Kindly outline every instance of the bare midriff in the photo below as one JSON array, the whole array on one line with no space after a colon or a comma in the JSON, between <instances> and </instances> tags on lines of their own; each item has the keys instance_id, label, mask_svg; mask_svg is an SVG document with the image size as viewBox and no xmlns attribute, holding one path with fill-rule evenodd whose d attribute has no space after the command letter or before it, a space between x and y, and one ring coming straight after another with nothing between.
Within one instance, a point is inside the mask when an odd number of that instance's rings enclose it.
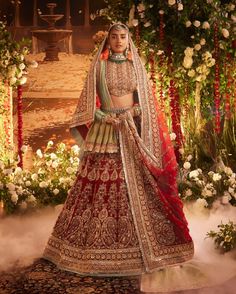
<instances>
[{"instance_id":1,"label":"bare midriff","mask_svg":"<svg viewBox=\"0 0 236 294\"><path fill-rule=\"evenodd\" d=\"M132 107L134 103L133 94L134 93L128 93L128 94L121 96L117 96L111 95L112 105L113 103L113 108L127 108Z\"/></svg>"}]
</instances>

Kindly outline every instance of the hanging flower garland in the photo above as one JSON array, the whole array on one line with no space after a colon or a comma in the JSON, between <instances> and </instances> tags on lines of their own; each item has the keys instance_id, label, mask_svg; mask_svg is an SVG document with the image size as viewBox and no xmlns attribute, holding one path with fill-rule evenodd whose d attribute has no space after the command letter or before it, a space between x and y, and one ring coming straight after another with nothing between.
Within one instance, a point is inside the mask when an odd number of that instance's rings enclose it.
<instances>
[{"instance_id":1,"label":"hanging flower garland","mask_svg":"<svg viewBox=\"0 0 236 294\"><path fill-rule=\"evenodd\" d=\"M23 168L23 158L22 154L23 138L23 125L22 112L23 108L22 99L22 85L18 85L17 90L17 108L18 126L18 155L19 161L18 166L22 168Z\"/></svg>"},{"instance_id":2,"label":"hanging flower garland","mask_svg":"<svg viewBox=\"0 0 236 294\"><path fill-rule=\"evenodd\" d=\"M219 55L219 49L218 30L218 26L216 22L214 25L214 51L215 65L215 69L214 88L214 94L215 114L215 130L216 134L219 134L221 130L220 125L220 74Z\"/></svg>"},{"instance_id":3,"label":"hanging flower garland","mask_svg":"<svg viewBox=\"0 0 236 294\"><path fill-rule=\"evenodd\" d=\"M230 54L227 54L227 56L225 66L225 73L227 80L226 84L225 101L225 119L228 120L231 118L231 105L230 101L231 95L231 84L232 80L231 75L231 66L232 58Z\"/></svg>"},{"instance_id":4,"label":"hanging flower garland","mask_svg":"<svg viewBox=\"0 0 236 294\"><path fill-rule=\"evenodd\" d=\"M164 50L163 52L159 52L161 53L160 56L159 65L160 69L159 76L159 96L161 108L164 113L165 106L164 108L164 91L163 93L164 85L164 80L163 76L162 69L164 62ZM161 46L163 47L164 41L164 12L165 11L161 10L159 12L160 17L159 32L159 37Z\"/></svg>"}]
</instances>

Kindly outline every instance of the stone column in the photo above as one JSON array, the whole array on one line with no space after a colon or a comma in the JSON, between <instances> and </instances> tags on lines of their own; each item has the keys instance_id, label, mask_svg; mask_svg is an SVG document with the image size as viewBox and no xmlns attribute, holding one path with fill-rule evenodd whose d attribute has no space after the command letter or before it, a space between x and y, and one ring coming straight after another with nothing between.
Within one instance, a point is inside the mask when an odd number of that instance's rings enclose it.
<instances>
[{"instance_id":1,"label":"stone column","mask_svg":"<svg viewBox=\"0 0 236 294\"><path fill-rule=\"evenodd\" d=\"M90 26L90 22L89 24L90 18L90 14L89 7L90 9L89 4L89 0L85 0L84 11L85 11L84 14L84 26L86 27Z\"/></svg>"},{"instance_id":2,"label":"stone column","mask_svg":"<svg viewBox=\"0 0 236 294\"><path fill-rule=\"evenodd\" d=\"M37 0L34 0L33 9L33 26L36 27L38 26L38 17L37 4Z\"/></svg>"},{"instance_id":3,"label":"stone column","mask_svg":"<svg viewBox=\"0 0 236 294\"><path fill-rule=\"evenodd\" d=\"M19 0L15 0L15 24L14 22L15 26L16 27L20 27L20 17L19 12L20 6L19 8L20 3Z\"/></svg>"},{"instance_id":4,"label":"stone column","mask_svg":"<svg viewBox=\"0 0 236 294\"><path fill-rule=\"evenodd\" d=\"M67 29L71 28L71 20L70 5L70 0L66 0L66 25L65 25Z\"/></svg>"}]
</instances>

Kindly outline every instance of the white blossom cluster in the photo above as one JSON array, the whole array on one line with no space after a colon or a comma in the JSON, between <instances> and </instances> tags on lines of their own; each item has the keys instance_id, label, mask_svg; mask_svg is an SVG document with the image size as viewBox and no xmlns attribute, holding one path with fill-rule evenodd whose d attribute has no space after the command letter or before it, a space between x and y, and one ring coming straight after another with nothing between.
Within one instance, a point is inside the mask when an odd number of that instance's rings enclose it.
<instances>
[{"instance_id":1,"label":"white blossom cluster","mask_svg":"<svg viewBox=\"0 0 236 294\"><path fill-rule=\"evenodd\" d=\"M49 141L46 149L44 152L39 148L36 153L33 166L31 170L23 170L19 167L17 167L17 162L12 161L9 166L0 160L0 183L1 201L3 201L5 207L13 206L15 209L19 208L24 210L28 207L34 207L44 202L42 198L51 195L57 196L62 193L66 194L74 182L79 162L79 148L76 144L69 149L64 143L60 143L56 148L55 152L51 152L54 144L53 141ZM22 150L25 154L28 150L27 146L23 146ZM55 198L51 203L56 203Z\"/></svg>"}]
</instances>

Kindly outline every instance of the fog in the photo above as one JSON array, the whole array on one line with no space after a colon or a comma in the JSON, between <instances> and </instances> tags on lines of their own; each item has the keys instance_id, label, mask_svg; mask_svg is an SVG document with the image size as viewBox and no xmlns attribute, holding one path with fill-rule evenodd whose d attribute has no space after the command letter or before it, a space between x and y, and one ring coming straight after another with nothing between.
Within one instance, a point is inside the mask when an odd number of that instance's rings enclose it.
<instances>
[{"instance_id":1,"label":"fog","mask_svg":"<svg viewBox=\"0 0 236 294\"><path fill-rule=\"evenodd\" d=\"M199 279L203 286L210 286L222 283L231 279L231 281L217 288L202 289L197 291L197 293L206 294L231 294L236 293L236 279L232 277L236 274L236 251L224 255L215 250L213 241L206 237L206 233L211 230L217 230L217 225L221 222L226 223L230 220L236 221L236 207L218 205L217 209L207 210L192 205L185 207L185 213L189 223L190 231L194 241L195 249L195 253L194 260L187 264L186 270L189 267L192 272L196 269L195 278L199 271L204 277ZM30 215L12 216L5 217L0 220L0 271L4 271L8 270L12 267L26 266L31 264L33 260L42 256L43 251L51 232L57 217L61 209L61 205L56 208L50 208L42 209ZM169 282L169 275L167 274L160 277L153 276L152 279L143 280L142 289L146 291L157 291L156 286L159 284L165 285L165 279ZM182 271L181 274L177 274L184 283L188 280L191 284L191 278L188 270ZM158 284L158 279L162 280Z\"/></svg>"}]
</instances>

